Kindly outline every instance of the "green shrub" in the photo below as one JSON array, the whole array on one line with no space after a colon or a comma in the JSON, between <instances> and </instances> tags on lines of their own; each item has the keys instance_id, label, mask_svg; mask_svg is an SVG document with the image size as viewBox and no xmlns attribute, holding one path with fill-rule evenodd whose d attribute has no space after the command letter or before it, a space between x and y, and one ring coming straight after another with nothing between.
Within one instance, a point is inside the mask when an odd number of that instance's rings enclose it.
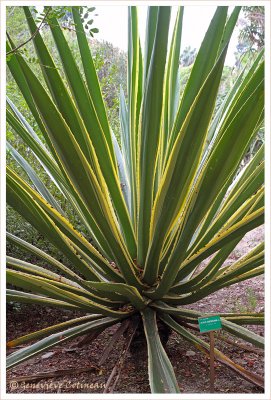
<instances>
[{"instance_id":1,"label":"green shrub","mask_svg":"<svg viewBox=\"0 0 271 400\"><path fill-rule=\"evenodd\" d=\"M19 157L11 145L8 150L28 175L30 184L11 167L7 168L7 199L9 204L69 259L72 267L14 235L8 234L8 240L56 268L58 272L8 256L7 282L23 290L7 290L8 300L42 304L62 309L83 310L87 316L56 325L9 342L10 347L36 339L35 343L8 356L7 364L9 368L55 345L89 332L100 332L107 327L121 322L122 330L129 329L130 339L142 323L147 343L149 378L152 392L179 392L179 387L171 364L159 336L158 325L163 323L204 352L209 351L209 344L187 329L187 323L196 324L201 313L193 310L193 304L220 289L263 273L263 242L232 264L225 266L224 262L246 233L263 223L263 147L259 149L242 172L237 173L249 146L263 122L264 90L263 80L264 68L261 54L246 74L240 76L214 114L228 44L240 10L237 6L227 20L227 7L218 7L207 31L184 89L180 93L178 72L183 12L183 8L179 8L172 37L169 41L170 7L149 7L146 40L143 60L138 32L136 7L129 7L129 30L127 104L123 90L120 99L121 150L110 126L95 67L77 7L72 8L82 68L78 68L73 55L55 16L51 15L48 22L62 66L57 69L40 34L35 35L34 43L46 86L17 51L8 59L8 66L43 136L43 143L11 101L7 110L7 121L32 151L49 179L53 181L80 221L70 221L68 213L26 161ZM241 326L263 323L263 314L245 313L221 314L223 329L263 348L263 338ZM262 378L237 365L215 348L216 359L259 386L263 385ZM36 25L28 8L24 8L30 32L35 32ZM14 45L9 39L8 49ZM204 268L198 268L205 259Z\"/></svg>"}]
</instances>

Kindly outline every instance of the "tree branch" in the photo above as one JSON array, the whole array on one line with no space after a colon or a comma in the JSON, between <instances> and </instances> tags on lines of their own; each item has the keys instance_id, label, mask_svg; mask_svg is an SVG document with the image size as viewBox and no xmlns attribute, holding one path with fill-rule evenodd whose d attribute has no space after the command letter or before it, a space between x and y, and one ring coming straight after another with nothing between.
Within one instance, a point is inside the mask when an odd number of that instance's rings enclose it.
<instances>
[{"instance_id":1,"label":"tree branch","mask_svg":"<svg viewBox=\"0 0 271 400\"><path fill-rule=\"evenodd\" d=\"M26 41L19 45L15 48L7 52L6 55L7 56L14 53L19 49L24 46L29 42L35 38L35 37L42 27L50 11L50 9L48 9L42 20L40 24L35 31L30 37L30 38L26 40Z\"/></svg>"}]
</instances>

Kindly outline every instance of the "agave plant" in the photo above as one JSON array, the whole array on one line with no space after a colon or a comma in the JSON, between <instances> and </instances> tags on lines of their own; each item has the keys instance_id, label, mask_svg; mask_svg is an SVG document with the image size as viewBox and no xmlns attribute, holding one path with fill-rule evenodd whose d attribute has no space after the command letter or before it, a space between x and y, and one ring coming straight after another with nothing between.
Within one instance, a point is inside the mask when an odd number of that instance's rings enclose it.
<instances>
[{"instance_id":1,"label":"agave plant","mask_svg":"<svg viewBox=\"0 0 271 400\"><path fill-rule=\"evenodd\" d=\"M81 65L77 65L56 16L48 9L48 22L63 68L57 68L28 7L23 7L45 82L41 82L18 50L6 62L35 120L39 135L8 98L7 122L31 150L52 184L46 185L26 160L9 144L9 152L28 175L29 180L23 179L11 167L7 167L7 198L9 205L17 211L69 259L71 268L33 245L8 232L7 240L45 261L48 269L8 256L7 281L14 289L7 289L7 300L86 312L85 316L42 329L9 342L9 348L35 340L34 344L22 348L7 357L7 368L12 367L56 345L85 334L102 332L105 328L120 323L121 330L130 329L129 344L138 329L143 325L147 346L149 379L152 392L179 392L179 386L172 366L159 336L158 324L163 324L206 353L210 345L189 328L197 326L197 318L204 315L193 308L194 303L221 289L263 273L263 242L230 265L224 263L245 234L264 222L263 153L262 146L245 167L240 169L248 147L263 124L264 92L264 66L261 52L250 69L242 71L221 105L217 109L216 101L228 45L241 8L237 6L229 17L227 7L218 6L202 42L183 93L179 89L180 76L179 63L183 13L182 6L178 10L173 33L169 35L171 9L167 6L148 8L144 57L139 38L136 7L129 7L128 74L128 95L120 93L121 146L117 141L109 123L88 40L81 21L79 7L72 8ZM223 330L263 348L263 339L242 325L263 324L263 314L247 313L221 314ZM49 191L53 183L84 225L87 235L71 224L62 206ZM238 365L215 348L215 357L248 380L262 387L262 378ZM8 38L8 52L15 48L12 38Z\"/></svg>"}]
</instances>

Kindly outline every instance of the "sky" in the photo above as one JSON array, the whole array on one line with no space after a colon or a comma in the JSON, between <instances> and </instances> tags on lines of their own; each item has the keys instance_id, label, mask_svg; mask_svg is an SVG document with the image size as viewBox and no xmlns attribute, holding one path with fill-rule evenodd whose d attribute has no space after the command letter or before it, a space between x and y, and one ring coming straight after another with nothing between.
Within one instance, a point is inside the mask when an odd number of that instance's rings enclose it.
<instances>
[{"instance_id":1,"label":"sky","mask_svg":"<svg viewBox=\"0 0 271 400\"><path fill-rule=\"evenodd\" d=\"M99 33L95 34L95 39L111 42L114 46L126 51L127 51L127 39L128 41L127 24L128 15L127 6L96 6L95 14L99 14L95 18L95 27L99 28ZM215 6L204 5L206 6L185 6L184 10L183 25L181 52L185 47L190 46L198 50L216 8ZM234 66L235 60L234 53L236 49L238 34L238 29L235 29L230 44L225 64L230 66ZM144 36L147 11L147 6L138 6L138 10L139 30L142 44L144 44ZM173 28L175 18L177 11L177 7L172 7L171 32ZM230 13L234 7L229 7L229 11Z\"/></svg>"},{"instance_id":2,"label":"sky","mask_svg":"<svg viewBox=\"0 0 271 400\"><path fill-rule=\"evenodd\" d=\"M128 6L116 5L113 6L105 5L94 6L96 7L93 27L98 28L100 32L95 34L95 39L107 41L111 43L122 50L127 51L128 39ZM190 46L198 50L203 39L204 35L215 12L217 6L207 5L201 6L189 5L184 6L183 28L182 31L181 54L185 47ZM236 60L234 54L238 40L239 27L234 29L228 50L225 65L234 66ZM147 12L148 6L138 5L138 19L140 36L142 45L144 45L145 31ZM177 6L172 6L170 33L172 33L175 19L177 12ZM43 11L43 6L37 7L39 12ZM233 7L229 7L228 14L232 13Z\"/></svg>"}]
</instances>

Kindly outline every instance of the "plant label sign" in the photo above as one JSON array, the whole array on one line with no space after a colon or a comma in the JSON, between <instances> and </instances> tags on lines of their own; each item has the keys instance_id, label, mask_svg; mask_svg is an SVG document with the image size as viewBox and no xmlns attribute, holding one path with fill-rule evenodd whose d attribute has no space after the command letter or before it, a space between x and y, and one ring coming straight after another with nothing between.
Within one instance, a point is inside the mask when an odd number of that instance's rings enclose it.
<instances>
[{"instance_id":1,"label":"plant label sign","mask_svg":"<svg viewBox=\"0 0 271 400\"><path fill-rule=\"evenodd\" d=\"M201 333L203 333L221 329L222 327L220 316L212 316L210 317L204 317L198 318L199 328Z\"/></svg>"}]
</instances>

